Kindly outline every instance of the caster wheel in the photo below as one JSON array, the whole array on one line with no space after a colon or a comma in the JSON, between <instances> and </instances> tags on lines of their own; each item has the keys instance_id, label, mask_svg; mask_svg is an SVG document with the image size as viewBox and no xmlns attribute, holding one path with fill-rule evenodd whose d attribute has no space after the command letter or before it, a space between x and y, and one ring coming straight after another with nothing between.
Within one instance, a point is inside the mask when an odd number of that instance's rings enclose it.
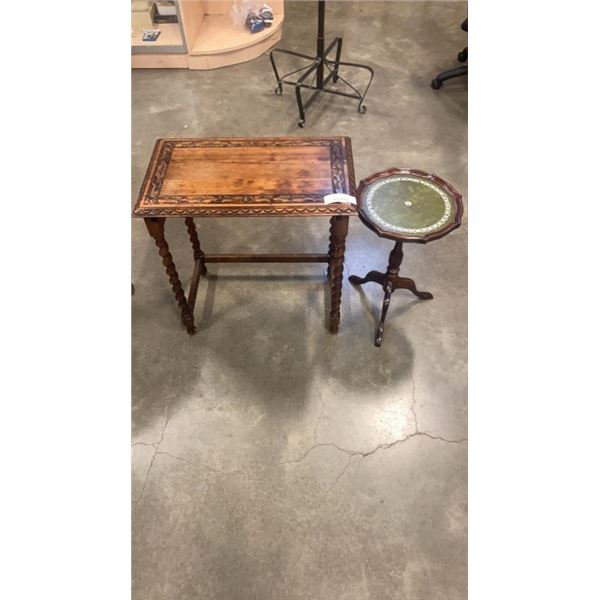
<instances>
[{"instance_id":1,"label":"caster wheel","mask_svg":"<svg viewBox=\"0 0 600 600\"><path fill-rule=\"evenodd\" d=\"M298 127L299 127L303 128L305 123L305 122L302 118L300 121L299 119L297 123Z\"/></svg>"},{"instance_id":2,"label":"caster wheel","mask_svg":"<svg viewBox=\"0 0 600 600\"><path fill-rule=\"evenodd\" d=\"M281 96L282 94L282 88L278 87L277 86L274 90L274 94L277 96Z\"/></svg>"},{"instance_id":3,"label":"caster wheel","mask_svg":"<svg viewBox=\"0 0 600 600\"><path fill-rule=\"evenodd\" d=\"M442 82L437 80L438 79L433 79L431 83L431 87L434 89L440 89L442 86Z\"/></svg>"},{"instance_id":4,"label":"caster wheel","mask_svg":"<svg viewBox=\"0 0 600 600\"><path fill-rule=\"evenodd\" d=\"M365 114L366 110L367 112L367 107L364 105L360 105L358 109L359 114Z\"/></svg>"},{"instance_id":5,"label":"caster wheel","mask_svg":"<svg viewBox=\"0 0 600 600\"><path fill-rule=\"evenodd\" d=\"M467 52L463 51L459 52L457 57L459 62L465 62L467 59Z\"/></svg>"}]
</instances>

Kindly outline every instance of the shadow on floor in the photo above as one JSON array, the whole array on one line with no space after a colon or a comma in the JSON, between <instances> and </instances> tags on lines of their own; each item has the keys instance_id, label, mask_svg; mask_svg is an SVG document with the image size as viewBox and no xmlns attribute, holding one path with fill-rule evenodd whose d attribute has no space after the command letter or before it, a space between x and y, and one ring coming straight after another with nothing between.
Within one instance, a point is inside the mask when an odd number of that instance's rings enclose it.
<instances>
[{"instance_id":1,"label":"shadow on floor","mask_svg":"<svg viewBox=\"0 0 600 600\"><path fill-rule=\"evenodd\" d=\"M219 275L213 273L202 279L195 312L198 333L190 338L179 323L176 303L168 289L144 298L136 292L132 317L135 338L133 361L139 367L133 374L133 435L138 435L157 421L168 407L171 412L177 410L177 404L192 397L202 398L205 389L235 400L237 405L261 403L274 419L299 418L305 411L315 390L321 385L334 386L346 402L357 402L375 385L391 388L411 375L413 350L407 338L396 330L394 343L377 348L373 347L373 333L379 318L380 306L370 302L361 288L358 292L363 310L348 311L349 297L342 304L342 324L338 335L328 333L329 291L323 276L237 275ZM419 302L414 299L389 311L390 322ZM357 294L355 289L345 286L342 295ZM256 281L262 281L260 296L256 294Z\"/></svg>"}]
</instances>

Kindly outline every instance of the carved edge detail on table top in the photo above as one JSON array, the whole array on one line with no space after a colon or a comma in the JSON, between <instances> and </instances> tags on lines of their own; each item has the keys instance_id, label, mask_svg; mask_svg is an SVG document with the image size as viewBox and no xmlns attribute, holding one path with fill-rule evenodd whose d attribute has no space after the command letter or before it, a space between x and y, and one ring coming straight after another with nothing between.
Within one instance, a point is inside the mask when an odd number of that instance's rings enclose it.
<instances>
[{"instance_id":1,"label":"carved edge detail on table top","mask_svg":"<svg viewBox=\"0 0 600 600\"><path fill-rule=\"evenodd\" d=\"M291 147L314 146L326 146L330 145L332 141L339 141L346 138L341 136L319 137L283 137L242 137L188 138L160 138L156 141L166 144L171 144L175 147L180 148L241 147Z\"/></svg>"},{"instance_id":2,"label":"carved edge detail on table top","mask_svg":"<svg viewBox=\"0 0 600 600\"><path fill-rule=\"evenodd\" d=\"M346 164L348 171L348 179L350 187L349 194L356 197L356 190L355 177L351 139L350 137L345 137Z\"/></svg>"},{"instance_id":3,"label":"carved edge detail on table top","mask_svg":"<svg viewBox=\"0 0 600 600\"><path fill-rule=\"evenodd\" d=\"M166 172L170 163L170 162L175 144L165 143L162 146L156 167L150 183L147 198L152 201L157 201L160 196L160 193Z\"/></svg>"},{"instance_id":4,"label":"carved edge detail on table top","mask_svg":"<svg viewBox=\"0 0 600 600\"><path fill-rule=\"evenodd\" d=\"M218 205L226 203L237 203L248 204L248 203L268 205L272 203L304 203L308 202L312 203L323 199L321 194L306 194L302 195L282 194L264 194L259 196L247 195L166 195L160 196L161 203L179 205L184 206L202 201L203 204L214 204ZM155 203L150 204L155 206Z\"/></svg>"},{"instance_id":5,"label":"carved edge detail on table top","mask_svg":"<svg viewBox=\"0 0 600 600\"><path fill-rule=\"evenodd\" d=\"M151 179L154 179L156 170L155 167L157 161L160 155L163 143L164 140L158 139L155 144L143 181L138 194L138 198L136 204L136 208L140 205L143 197L147 190L150 189L151 183Z\"/></svg>"},{"instance_id":6,"label":"carved edge detail on table top","mask_svg":"<svg viewBox=\"0 0 600 600\"><path fill-rule=\"evenodd\" d=\"M206 216L312 216L356 215L357 211L354 205L341 204L337 205L332 204L326 205L275 206L269 203L263 206L248 207L226 206L176 207L161 207L139 208L134 211L134 216L141 217L160 217L173 216L184 217L193 216L197 217Z\"/></svg>"},{"instance_id":7,"label":"carved edge detail on table top","mask_svg":"<svg viewBox=\"0 0 600 600\"><path fill-rule=\"evenodd\" d=\"M346 184L344 168L344 153L342 148L342 144L338 141L333 141L330 145L330 166L332 186L332 193L348 193L345 183Z\"/></svg>"}]
</instances>

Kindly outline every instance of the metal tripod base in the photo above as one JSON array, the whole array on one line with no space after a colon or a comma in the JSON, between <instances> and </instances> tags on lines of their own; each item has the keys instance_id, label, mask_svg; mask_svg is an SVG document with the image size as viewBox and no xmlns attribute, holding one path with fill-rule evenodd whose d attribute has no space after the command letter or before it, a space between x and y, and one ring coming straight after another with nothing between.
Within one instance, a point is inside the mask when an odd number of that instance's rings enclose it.
<instances>
[{"instance_id":1,"label":"metal tripod base","mask_svg":"<svg viewBox=\"0 0 600 600\"><path fill-rule=\"evenodd\" d=\"M296 97L299 115L298 126L303 127L305 123L305 112L315 99L321 92L358 100L358 113L364 114L367 108L364 104L364 100L371 84L374 72L370 66L361 64L341 61L342 38L335 38L324 51L322 57L307 55L284 49L275 49L270 52L270 59L277 82L277 86L274 91L276 95L281 95L283 91L283 84L295 86ZM300 57L312 61L309 65L293 71L280 77L277 68L274 57L277 52ZM369 81L362 93L339 74L340 66L367 70L370 74ZM330 82L335 84L341 80L352 92L346 92L326 87ZM308 98L303 99L301 92L302 88L314 91ZM335 48L336 52L334 60L327 58ZM287 79L291 76L299 73L303 73L296 79ZM313 81L309 84L305 82L312 73ZM328 72L325 77L325 68Z\"/></svg>"},{"instance_id":2,"label":"metal tripod base","mask_svg":"<svg viewBox=\"0 0 600 600\"><path fill-rule=\"evenodd\" d=\"M362 114L367 111L363 103L373 78L373 69L366 65L341 61L342 38L337 37L325 48L324 42L325 20L325 0L319 0L317 4L318 9L317 20L317 36L316 55L312 56L283 49L275 49L270 52L270 59L277 82L275 93L280 96L283 91L283 84L295 86L299 115L298 126L303 127L305 123L305 111L312 103L317 96L322 92L358 100L358 112ZM296 56L312 61L309 65L288 73L280 78L273 55L277 52ZM339 66L362 69L370 73L369 81L363 93L339 75ZM336 84L340 79L353 93L340 91L326 87L331 82ZM302 88L313 90L312 94L304 101L301 94ZM302 74L294 81L287 78L298 73ZM336 52L334 60L327 58L335 48ZM304 82L312 73L313 77L310 84ZM324 73L327 68L328 74Z\"/></svg>"}]
</instances>

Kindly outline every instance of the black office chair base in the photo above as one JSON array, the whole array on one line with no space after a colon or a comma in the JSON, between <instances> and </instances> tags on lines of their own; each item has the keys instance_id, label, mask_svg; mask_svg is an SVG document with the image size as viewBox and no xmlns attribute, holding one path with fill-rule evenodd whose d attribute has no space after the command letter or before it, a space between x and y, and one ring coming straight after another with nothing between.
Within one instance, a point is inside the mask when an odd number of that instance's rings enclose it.
<instances>
[{"instance_id":1,"label":"black office chair base","mask_svg":"<svg viewBox=\"0 0 600 600\"><path fill-rule=\"evenodd\" d=\"M462 76L467 75L468 66L460 66L440 73L437 77L432 80L431 85L432 89L440 89L442 86L444 81L458 77Z\"/></svg>"},{"instance_id":2,"label":"black office chair base","mask_svg":"<svg viewBox=\"0 0 600 600\"><path fill-rule=\"evenodd\" d=\"M467 65L445 71L437 75L431 82L431 87L436 90L441 88L444 81L458 77L467 75ZM460 52L459 52L457 57L458 61L463 63L467 61L468 55L468 47L466 47ZM465 19L461 25L461 29L466 32L468 32L468 19Z\"/></svg>"}]
</instances>

